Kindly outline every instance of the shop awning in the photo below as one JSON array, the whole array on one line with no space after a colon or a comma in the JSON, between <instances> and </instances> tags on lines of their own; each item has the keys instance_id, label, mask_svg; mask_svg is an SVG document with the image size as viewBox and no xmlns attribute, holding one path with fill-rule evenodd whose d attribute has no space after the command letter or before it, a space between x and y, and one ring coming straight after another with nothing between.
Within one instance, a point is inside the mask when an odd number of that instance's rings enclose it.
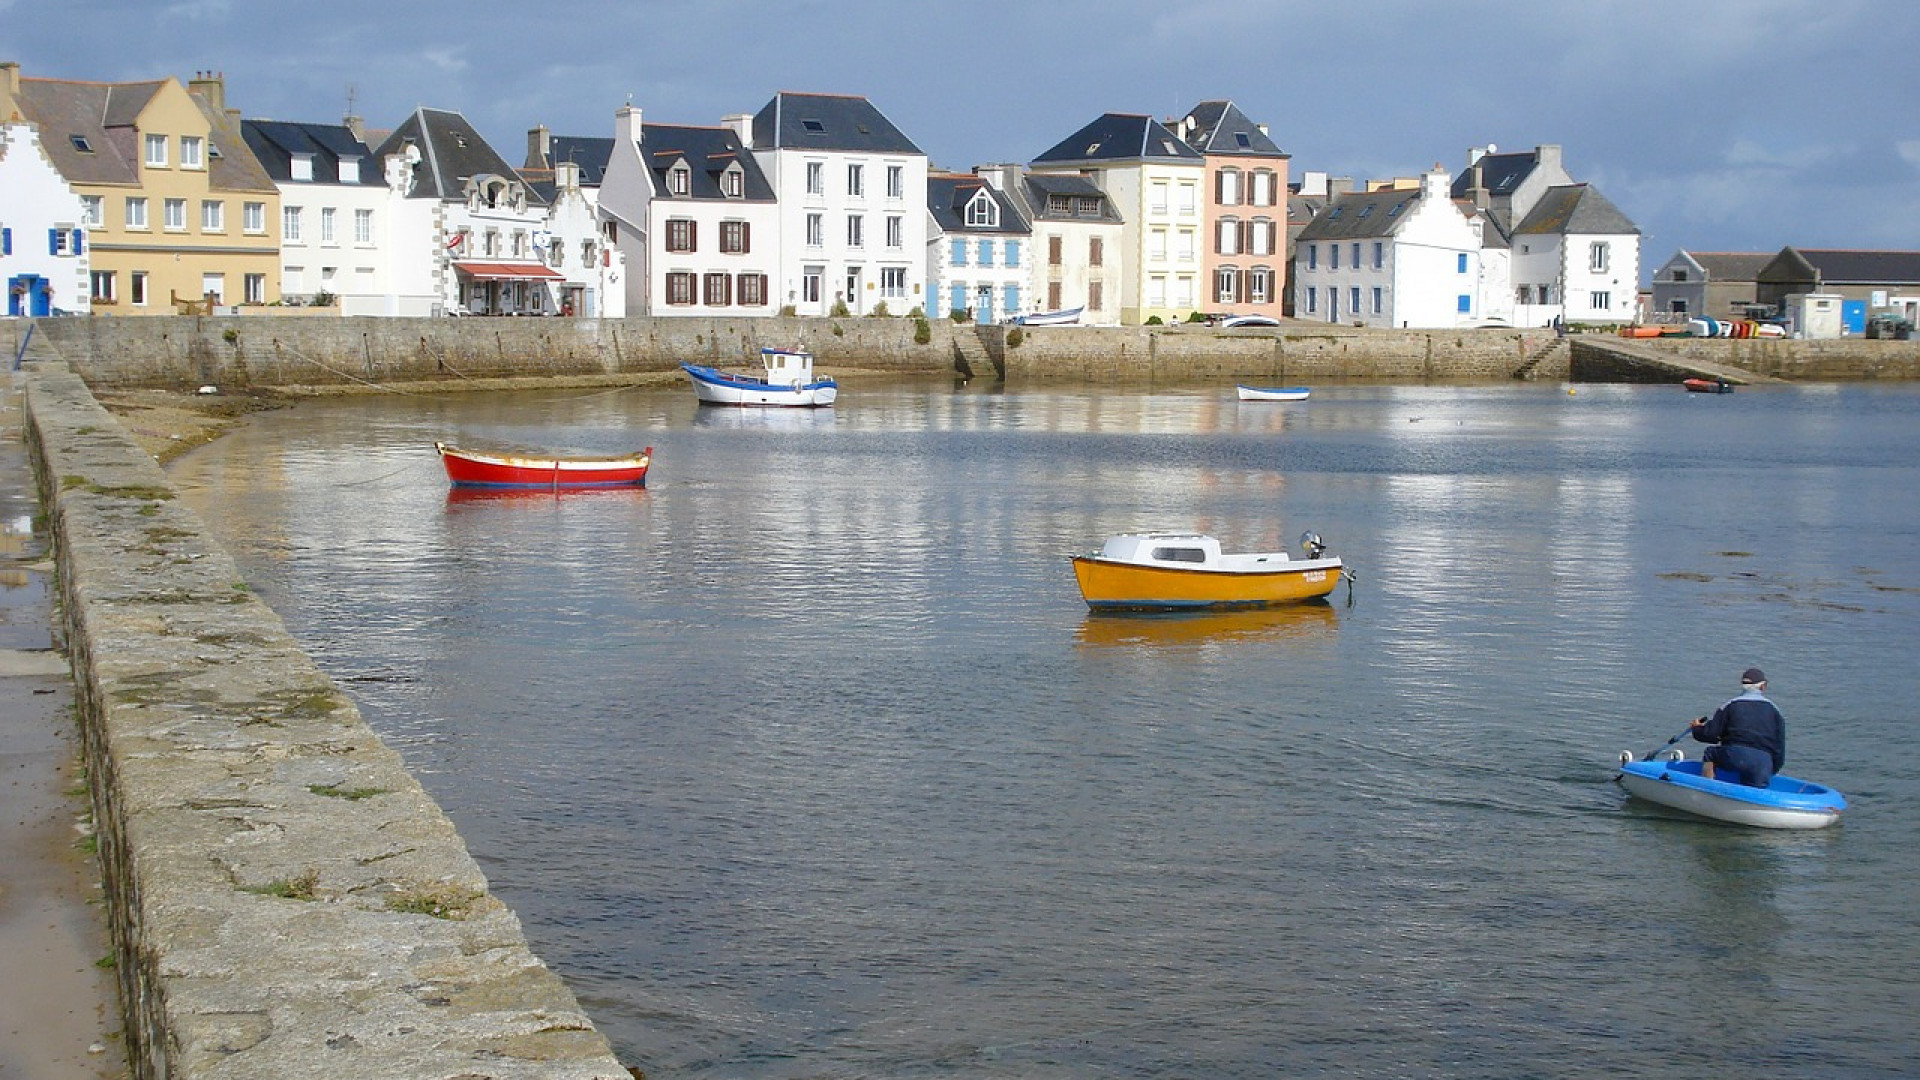
<instances>
[{"instance_id":1,"label":"shop awning","mask_svg":"<svg viewBox=\"0 0 1920 1080\"><path fill-rule=\"evenodd\" d=\"M546 266L533 263L503 263L455 261L453 265L458 272L479 280L564 280L564 275Z\"/></svg>"}]
</instances>

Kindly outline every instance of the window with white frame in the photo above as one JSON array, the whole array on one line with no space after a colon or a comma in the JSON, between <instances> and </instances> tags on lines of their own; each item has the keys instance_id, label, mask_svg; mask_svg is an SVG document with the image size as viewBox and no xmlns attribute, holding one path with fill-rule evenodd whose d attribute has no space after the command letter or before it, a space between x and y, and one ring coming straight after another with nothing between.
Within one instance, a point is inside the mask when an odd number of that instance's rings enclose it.
<instances>
[{"instance_id":1,"label":"window with white frame","mask_svg":"<svg viewBox=\"0 0 1920 1080\"><path fill-rule=\"evenodd\" d=\"M674 165L668 172L667 181L669 195L684 197L690 193L691 179L691 169L682 161Z\"/></svg>"},{"instance_id":2,"label":"window with white frame","mask_svg":"<svg viewBox=\"0 0 1920 1080\"><path fill-rule=\"evenodd\" d=\"M890 199L897 199L904 198L904 167L900 165L888 165L886 172L886 196Z\"/></svg>"},{"instance_id":3,"label":"window with white frame","mask_svg":"<svg viewBox=\"0 0 1920 1080\"><path fill-rule=\"evenodd\" d=\"M1268 256L1274 254L1277 249L1275 239L1277 232L1276 223L1271 219L1262 217L1255 219L1252 223L1248 253L1255 256Z\"/></svg>"},{"instance_id":4,"label":"window with white frame","mask_svg":"<svg viewBox=\"0 0 1920 1080\"><path fill-rule=\"evenodd\" d=\"M201 136L181 136L180 145L180 164L183 169L204 169L204 151L205 141Z\"/></svg>"},{"instance_id":5,"label":"window with white frame","mask_svg":"<svg viewBox=\"0 0 1920 1080\"><path fill-rule=\"evenodd\" d=\"M1589 244L1589 271L1596 273L1602 273L1608 271L1610 259L1610 244L1603 241L1596 241Z\"/></svg>"},{"instance_id":6,"label":"window with white frame","mask_svg":"<svg viewBox=\"0 0 1920 1080\"><path fill-rule=\"evenodd\" d=\"M824 194L824 162L818 161L808 161L805 168L806 186L806 194L815 195Z\"/></svg>"},{"instance_id":7,"label":"window with white frame","mask_svg":"<svg viewBox=\"0 0 1920 1080\"><path fill-rule=\"evenodd\" d=\"M1273 270L1269 267L1257 266L1248 271L1248 298L1250 302L1261 304L1270 303L1273 297Z\"/></svg>"},{"instance_id":8,"label":"window with white frame","mask_svg":"<svg viewBox=\"0 0 1920 1080\"><path fill-rule=\"evenodd\" d=\"M104 197L99 195L82 195L82 224L91 227L98 227L104 225Z\"/></svg>"},{"instance_id":9,"label":"window with white frame","mask_svg":"<svg viewBox=\"0 0 1920 1080\"><path fill-rule=\"evenodd\" d=\"M145 271L132 271L129 275L129 303L135 306L146 306L148 302L148 282L149 274Z\"/></svg>"},{"instance_id":10,"label":"window with white frame","mask_svg":"<svg viewBox=\"0 0 1920 1080\"><path fill-rule=\"evenodd\" d=\"M1174 288L1173 305L1180 308L1189 308L1194 305L1195 291L1195 280L1192 275L1180 274L1174 278Z\"/></svg>"},{"instance_id":11,"label":"window with white frame","mask_svg":"<svg viewBox=\"0 0 1920 1080\"><path fill-rule=\"evenodd\" d=\"M742 306L764 306L767 302L767 276L763 274L739 274L737 278L737 303Z\"/></svg>"},{"instance_id":12,"label":"window with white frame","mask_svg":"<svg viewBox=\"0 0 1920 1080\"><path fill-rule=\"evenodd\" d=\"M90 274L90 299L95 304L112 304L116 302L115 291L115 274L111 271L92 270Z\"/></svg>"},{"instance_id":13,"label":"window with white frame","mask_svg":"<svg viewBox=\"0 0 1920 1080\"><path fill-rule=\"evenodd\" d=\"M1309 313L1317 313L1318 309L1317 305L1318 291L1316 287L1309 287L1306 291L1306 311Z\"/></svg>"},{"instance_id":14,"label":"window with white frame","mask_svg":"<svg viewBox=\"0 0 1920 1080\"><path fill-rule=\"evenodd\" d=\"M266 279L264 274L256 273L246 273L243 279L243 302L250 304L263 304L265 300L265 287Z\"/></svg>"},{"instance_id":15,"label":"window with white frame","mask_svg":"<svg viewBox=\"0 0 1920 1080\"><path fill-rule=\"evenodd\" d=\"M202 201L202 219L201 230L206 233L220 233L225 231L224 218L224 201L210 199Z\"/></svg>"},{"instance_id":16,"label":"window with white frame","mask_svg":"<svg viewBox=\"0 0 1920 1080\"><path fill-rule=\"evenodd\" d=\"M1156 180L1149 185L1148 213L1164 215L1168 212L1169 204L1169 184L1163 180Z\"/></svg>"},{"instance_id":17,"label":"window with white frame","mask_svg":"<svg viewBox=\"0 0 1920 1080\"><path fill-rule=\"evenodd\" d=\"M314 179L313 160L313 155L308 153L298 153L292 155L289 164L291 180L299 182L310 182Z\"/></svg>"},{"instance_id":18,"label":"window with white frame","mask_svg":"<svg viewBox=\"0 0 1920 1080\"><path fill-rule=\"evenodd\" d=\"M1241 234L1240 223L1237 218L1225 217L1218 221L1216 227L1216 253L1223 255L1240 255L1240 242Z\"/></svg>"},{"instance_id":19,"label":"window with white frame","mask_svg":"<svg viewBox=\"0 0 1920 1080\"><path fill-rule=\"evenodd\" d=\"M966 224L971 227L997 227L999 223L998 205L983 188L967 203Z\"/></svg>"},{"instance_id":20,"label":"window with white frame","mask_svg":"<svg viewBox=\"0 0 1920 1080\"><path fill-rule=\"evenodd\" d=\"M886 236L886 246L890 249L901 249L904 244L904 225L903 218L899 215L888 215L885 222Z\"/></svg>"},{"instance_id":21,"label":"window with white frame","mask_svg":"<svg viewBox=\"0 0 1920 1080\"><path fill-rule=\"evenodd\" d=\"M1272 170L1256 169L1250 175L1249 204L1256 206L1276 206L1276 175Z\"/></svg>"},{"instance_id":22,"label":"window with white frame","mask_svg":"<svg viewBox=\"0 0 1920 1080\"><path fill-rule=\"evenodd\" d=\"M1158 308L1165 307L1167 290L1167 279L1165 275L1150 275L1148 282L1146 301L1148 307Z\"/></svg>"},{"instance_id":23,"label":"window with white frame","mask_svg":"<svg viewBox=\"0 0 1920 1080\"><path fill-rule=\"evenodd\" d=\"M847 167L847 194L851 197L864 197L864 165L860 163L849 163Z\"/></svg>"},{"instance_id":24,"label":"window with white frame","mask_svg":"<svg viewBox=\"0 0 1920 1080\"><path fill-rule=\"evenodd\" d=\"M1371 289L1371 308L1372 314L1379 315L1383 313L1384 297L1384 291L1383 287L1376 286Z\"/></svg>"},{"instance_id":25,"label":"window with white frame","mask_svg":"<svg viewBox=\"0 0 1920 1080\"><path fill-rule=\"evenodd\" d=\"M1147 250L1147 257L1151 260L1164 260L1167 256L1167 230L1163 228L1158 228L1149 231Z\"/></svg>"},{"instance_id":26,"label":"window with white frame","mask_svg":"<svg viewBox=\"0 0 1920 1080\"><path fill-rule=\"evenodd\" d=\"M901 298L907 296L907 270L903 267L882 267L881 272L881 295L886 298Z\"/></svg>"},{"instance_id":27,"label":"window with white frame","mask_svg":"<svg viewBox=\"0 0 1920 1080\"><path fill-rule=\"evenodd\" d=\"M1361 309L1361 289L1357 286L1352 286L1349 291L1349 312L1356 315L1360 313Z\"/></svg>"},{"instance_id":28,"label":"window with white frame","mask_svg":"<svg viewBox=\"0 0 1920 1080\"><path fill-rule=\"evenodd\" d=\"M1242 201L1242 174L1237 168L1225 168L1216 174L1216 204L1224 206L1239 205Z\"/></svg>"},{"instance_id":29,"label":"window with white frame","mask_svg":"<svg viewBox=\"0 0 1920 1080\"><path fill-rule=\"evenodd\" d=\"M1372 244L1372 267L1375 269L1382 269L1384 258L1384 245L1382 241L1374 241Z\"/></svg>"},{"instance_id":30,"label":"window with white frame","mask_svg":"<svg viewBox=\"0 0 1920 1080\"><path fill-rule=\"evenodd\" d=\"M864 248L864 219L862 215L855 214L847 216L846 227L846 241L848 248Z\"/></svg>"},{"instance_id":31,"label":"window with white frame","mask_svg":"<svg viewBox=\"0 0 1920 1080\"><path fill-rule=\"evenodd\" d=\"M262 202L243 202L243 231L249 234L264 234L266 230L266 204Z\"/></svg>"},{"instance_id":32,"label":"window with white frame","mask_svg":"<svg viewBox=\"0 0 1920 1080\"><path fill-rule=\"evenodd\" d=\"M1593 291L1590 295L1590 305L1592 310L1599 311L1611 311L1611 293L1607 291Z\"/></svg>"},{"instance_id":33,"label":"window with white frame","mask_svg":"<svg viewBox=\"0 0 1920 1080\"><path fill-rule=\"evenodd\" d=\"M729 198L742 198L744 193L744 181L743 172L736 163L722 173L720 180L721 191L723 196Z\"/></svg>"},{"instance_id":34,"label":"window with white frame","mask_svg":"<svg viewBox=\"0 0 1920 1080\"><path fill-rule=\"evenodd\" d=\"M168 137L163 134L147 134L144 138L145 155L144 164L149 167L163 168L168 166Z\"/></svg>"},{"instance_id":35,"label":"window with white frame","mask_svg":"<svg viewBox=\"0 0 1920 1080\"><path fill-rule=\"evenodd\" d=\"M805 220L805 246L818 248L824 245L824 215L819 213L808 213Z\"/></svg>"},{"instance_id":36,"label":"window with white frame","mask_svg":"<svg viewBox=\"0 0 1920 1080\"><path fill-rule=\"evenodd\" d=\"M704 277L704 302L706 306L715 307L731 306L732 282L731 275L721 272L709 272Z\"/></svg>"},{"instance_id":37,"label":"window with white frame","mask_svg":"<svg viewBox=\"0 0 1920 1080\"><path fill-rule=\"evenodd\" d=\"M1178 185L1177 195L1178 199L1177 211L1182 215L1191 215L1197 212L1198 204L1198 185L1192 182L1183 182Z\"/></svg>"},{"instance_id":38,"label":"window with white frame","mask_svg":"<svg viewBox=\"0 0 1920 1080\"><path fill-rule=\"evenodd\" d=\"M148 229L148 207L147 198L140 196L131 196L126 199L124 224L127 229Z\"/></svg>"},{"instance_id":39,"label":"window with white frame","mask_svg":"<svg viewBox=\"0 0 1920 1080\"><path fill-rule=\"evenodd\" d=\"M320 212L320 242L328 244L336 242L336 209L332 207L323 207Z\"/></svg>"},{"instance_id":40,"label":"window with white frame","mask_svg":"<svg viewBox=\"0 0 1920 1080\"><path fill-rule=\"evenodd\" d=\"M166 198L163 202L163 226L165 230L175 232L185 231L187 214L187 200L183 198Z\"/></svg>"},{"instance_id":41,"label":"window with white frame","mask_svg":"<svg viewBox=\"0 0 1920 1080\"><path fill-rule=\"evenodd\" d=\"M355 209L355 230L354 241L358 244L371 244L373 240L373 209Z\"/></svg>"},{"instance_id":42,"label":"window with white frame","mask_svg":"<svg viewBox=\"0 0 1920 1080\"><path fill-rule=\"evenodd\" d=\"M1234 267L1220 267L1215 272L1214 302L1219 303L1236 303L1239 299L1239 269Z\"/></svg>"},{"instance_id":43,"label":"window with white frame","mask_svg":"<svg viewBox=\"0 0 1920 1080\"><path fill-rule=\"evenodd\" d=\"M283 223L282 238L284 242L300 242L302 237L302 208L297 206L283 206Z\"/></svg>"}]
</instances>

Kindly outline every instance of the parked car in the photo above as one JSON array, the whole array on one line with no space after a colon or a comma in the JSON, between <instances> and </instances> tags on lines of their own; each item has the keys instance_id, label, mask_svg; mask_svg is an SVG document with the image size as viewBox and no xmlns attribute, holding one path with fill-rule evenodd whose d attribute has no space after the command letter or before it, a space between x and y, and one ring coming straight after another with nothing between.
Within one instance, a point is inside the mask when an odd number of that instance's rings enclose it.
<instances>
[{"instance_id":1,"label":"parked car","mask_svg":"<svg viewBox=\"0 0 1920 1080\"><path fill-rule=\"evenodd\" d=\"M1897 314L1883 312L1872 316L1868 319L1865 329L1865 336L1870 339L1888 339L1909 340L1913 330L1913 322Z\"/></svg>"}]
</instances>

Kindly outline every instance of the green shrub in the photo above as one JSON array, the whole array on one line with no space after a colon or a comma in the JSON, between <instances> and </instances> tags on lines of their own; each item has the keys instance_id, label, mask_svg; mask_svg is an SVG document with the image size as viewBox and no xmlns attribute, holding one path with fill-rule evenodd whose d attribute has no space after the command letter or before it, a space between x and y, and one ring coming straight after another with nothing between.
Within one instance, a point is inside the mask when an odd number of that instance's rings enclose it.
<instances>
[{"instance_id":1,"label":"green shrub","mask_svg":"<svg viewBox=\"0 0 1920 1080\"><path fill-rule=\"evenodd\" d=\"M1007 335L1006 340L1007 347L1012 348L1018 347L1024 340L1024 327L1016 325L1010 329Z\"/></svg>"},{"instance_id":2,"label":"green shrub","mask_svg":"<svg viewBox=\"0 0 1920 1080\"><path fill-rule=\"evenodd\" d=\"M930 323L922 316L916 315L914 320L915 324L914 340L916 344L925 345L931 342Z\"/></svg>"}]
</instances>

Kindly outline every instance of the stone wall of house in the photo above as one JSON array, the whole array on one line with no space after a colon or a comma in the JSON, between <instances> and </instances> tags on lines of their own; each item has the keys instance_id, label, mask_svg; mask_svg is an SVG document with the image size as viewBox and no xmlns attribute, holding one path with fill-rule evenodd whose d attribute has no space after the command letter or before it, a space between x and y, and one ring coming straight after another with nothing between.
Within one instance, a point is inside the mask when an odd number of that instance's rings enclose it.
<instances>
[{"instance_id":1,"label":"stone wall of house","mask_svg":"<svg viewBox=\"0 0 1920 1080\"><path fill-rule=\"evenodd\" d=\"M64 636L70 654L131 1062L141 1080L316 1076L389 1080L626 1080L629 1076L565 985L531 952L516 916L495 896L449 820L246 584L202 521L176 499L165 477L64 364L31 364L26 378L27 436L57 557Z\"/></svg>"}]
</instances>

